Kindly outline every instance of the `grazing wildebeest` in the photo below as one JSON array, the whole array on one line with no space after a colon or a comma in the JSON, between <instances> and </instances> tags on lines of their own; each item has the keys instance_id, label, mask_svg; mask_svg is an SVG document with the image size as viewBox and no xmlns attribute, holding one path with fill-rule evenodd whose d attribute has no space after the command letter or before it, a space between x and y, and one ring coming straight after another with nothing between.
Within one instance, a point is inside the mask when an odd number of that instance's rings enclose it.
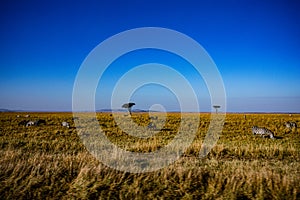
<instances>
[{"instance_id":1,"label":"grazing wildebeest","mask_svg":"<svg viewBox=\"0 0 300 200\"><path fill-rule=\"evenodd\" d=\"M28 122L28 120L23 120L17 124L20 126L26 126L26 125Z\"/></svg>"},{"instance_id":2,"label":"grazing wildebeest","mask_svg":"<svg viewBox=\"0 0 300 200\"><path fill-rule=\"evenodd\" d=\"M46 121L42 119L37 119L39 120L34 121L35 125L39 125L43 124L46 125Z\"/></svg>"},{"instance_id":3,"label":"grazing wildebeest","mask_svg":"<svg viewBox=\"0 0 300 200\"><path fill-rule=\"evenodd\" d=\"M62 126L65 127L70 128L70 127L69 123L64 121L63 123L62 121Z\"/></svg>"},{"instance_id":4,"label":"grazing wildebeest","mask_svg":"<svg viewBox=\"0 0 300 200\"><path fill-rule=\"evenodd\" d=\"M261 137L269 136L271 139L275 139L274 134L273 132L266 128L262 127L253 126L252 129L252 133L255 135L261 135Z\"/></svg>"}]
</instances>

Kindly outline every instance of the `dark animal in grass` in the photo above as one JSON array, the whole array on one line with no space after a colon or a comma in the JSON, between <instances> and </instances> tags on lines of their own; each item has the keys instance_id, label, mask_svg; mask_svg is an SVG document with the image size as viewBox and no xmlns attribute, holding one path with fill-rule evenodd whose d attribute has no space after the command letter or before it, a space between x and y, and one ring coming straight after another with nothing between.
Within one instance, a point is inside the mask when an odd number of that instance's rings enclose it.
<instances>
[{"instance_id":1,"label":"dark animal in grass","mask_svg":"<svg viewBox=\"0 0 300 200\"><path fill-rule=\"evenodd\" d=\"M17 124L20 126L26 126L26 124L30 121L26 120L23 120Z\"/></svg>"},{"instance_id":2,"label":"dark animal in grass","mask_svg":"<svg viewBox=\"0 0 300 200\"><path fill-rule=\"evenodd\" d=\"M42 119L39 119L35 121L34 122L36 126L40 125L44 124L42 125L46 125L46 121Z\"/></svg>"}]
</instances>

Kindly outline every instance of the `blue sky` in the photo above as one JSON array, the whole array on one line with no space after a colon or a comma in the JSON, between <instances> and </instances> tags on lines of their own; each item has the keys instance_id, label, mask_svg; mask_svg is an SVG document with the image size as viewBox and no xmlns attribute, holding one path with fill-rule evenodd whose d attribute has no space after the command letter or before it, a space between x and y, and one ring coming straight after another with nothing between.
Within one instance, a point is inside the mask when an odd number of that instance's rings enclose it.
<instances>
[{"instance_id":1,"label":"blue sky","mask_svg":"<svg viewBox=\"0 0 300 200\"><path fill-rule=\"evenodd\" d=\"M300 112L300 56L300 15L299 11L300 5L297 1L282 0L266 1L250 0L196 1L161 1L157 0L133 1L32 1L7 1L1 3L0 10L1 33L0 38L0 108L51 111L71 110L73 85L77 73L82 63L91 50L104 40L120 32L130 29L141 27L162 27L176 30L185 34L192 38L202 45L210 55L216 64L223 79L227 97L227 111L234 112L258 111L265 112ZM115 61L110 67L99 84L96 96L96 107L100 109L109 107L110 90L122 75L120 66L124 66L124 72L135 65L154 61L172 66L177 69L189 79L197 94L202 111L210 111L211 107L208 92L203 81L188 64L176 56L160 51L149 50L129 54ZM136 91L132 97L136 104L136 108L145 109L155 103L161 103L169 110L178 110L178 103L172 94L167 89L154 85L149 85Z\"/></svg>"}]
</instances>

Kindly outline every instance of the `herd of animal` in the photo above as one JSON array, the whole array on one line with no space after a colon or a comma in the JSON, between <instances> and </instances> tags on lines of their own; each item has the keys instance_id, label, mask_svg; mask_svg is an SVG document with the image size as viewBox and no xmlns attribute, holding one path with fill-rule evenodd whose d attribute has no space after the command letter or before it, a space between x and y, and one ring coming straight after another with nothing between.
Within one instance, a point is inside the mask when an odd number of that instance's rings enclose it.
<instances>
[{"instance_id":1,"label":"herd of animal","mask_svg":"<svg viewBox=\"0 0 300 200\"><path fill-rule=\"evenodd\" d=\"M20 126L24 126L28 127L33 126L46 125L46 120L42 119L39 119L35 120L23 120L17 124ZM70 128L70 124L68 122L64 121L60 124L64 127ZM28 118L30 117L30 115L26 115L23 117ZM19 116L21 115L17 115L17 118L21 117Z\"/></svg>"},{"instance_id":2,"label":"herd of animal","mask_svg":"<svg viewBox=\"0 0 300 200\"><path fill-rule=\"evenodd\" d=\"M272 138L270 139L275 139L275 137L274 133L270 130L266 128L262 127L253 126L252 129L252 133L255 135L259 135L264 138L267 137ZM293 132L297 132L297 123L295 122L286 122L284 123L286 130L286 131L291 132L291 131Z\"/></svg>"},{"instance_id":3,"label":"herd of animal","mask_svg":"<svg viewBox=\"0 0 300 200\"><path fill-rule=\"evenodd\" d=\"M264 127L253 126L252 129L253 136L254 135L259 135L264 138L266 137L268 138L275 139L275 137L274 133L270 130ZM38 119L33 121L31 120L23 120L17 124L20 126L27 126L25 127L33 126L46 125L46 120L40 119ZM297 132L297 124L298 123L289 121L284 123L287 132ZM61 124L61 126L65 127L70 128L70 124L68 122L64 121ZM148 126L149 129L156 129L156 125L154 123L150 122L150 123ZM28 118L30 117L30 115L26 115L23 117ZM151 117L152 120L158 118ZM19 116L21 115L17 115L17 118L21 117Z\"/></svg>"}]
</instances>

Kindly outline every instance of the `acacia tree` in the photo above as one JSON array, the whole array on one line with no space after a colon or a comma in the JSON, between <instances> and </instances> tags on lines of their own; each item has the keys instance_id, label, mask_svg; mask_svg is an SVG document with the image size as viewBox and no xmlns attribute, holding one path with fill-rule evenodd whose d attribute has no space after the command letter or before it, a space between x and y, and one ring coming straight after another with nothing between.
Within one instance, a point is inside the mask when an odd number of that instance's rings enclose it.
<instances>
[{"instance_id":1,"label":"acacia tree","mask_svg":"<svg viewBox=\"0 0 300 200\"><path fill-rule=\"evenodd\" d=\"M129 103L126 103L122 105L122 108L127 108L130 115L132 114L131 111L132 106L133 106L136 104L132 102Z\"/></svg>"},{"instance_id":2,"label":"acacia tree","mask_svg":"<svg viewBox=\"0 0 300 200\"><path fill-rule=\"evenodd\" d=\"M218 105L217 105L212 106L216 109L216 113L218 113L218 108L222 107Z\"/></svg>"}]
</instances>

